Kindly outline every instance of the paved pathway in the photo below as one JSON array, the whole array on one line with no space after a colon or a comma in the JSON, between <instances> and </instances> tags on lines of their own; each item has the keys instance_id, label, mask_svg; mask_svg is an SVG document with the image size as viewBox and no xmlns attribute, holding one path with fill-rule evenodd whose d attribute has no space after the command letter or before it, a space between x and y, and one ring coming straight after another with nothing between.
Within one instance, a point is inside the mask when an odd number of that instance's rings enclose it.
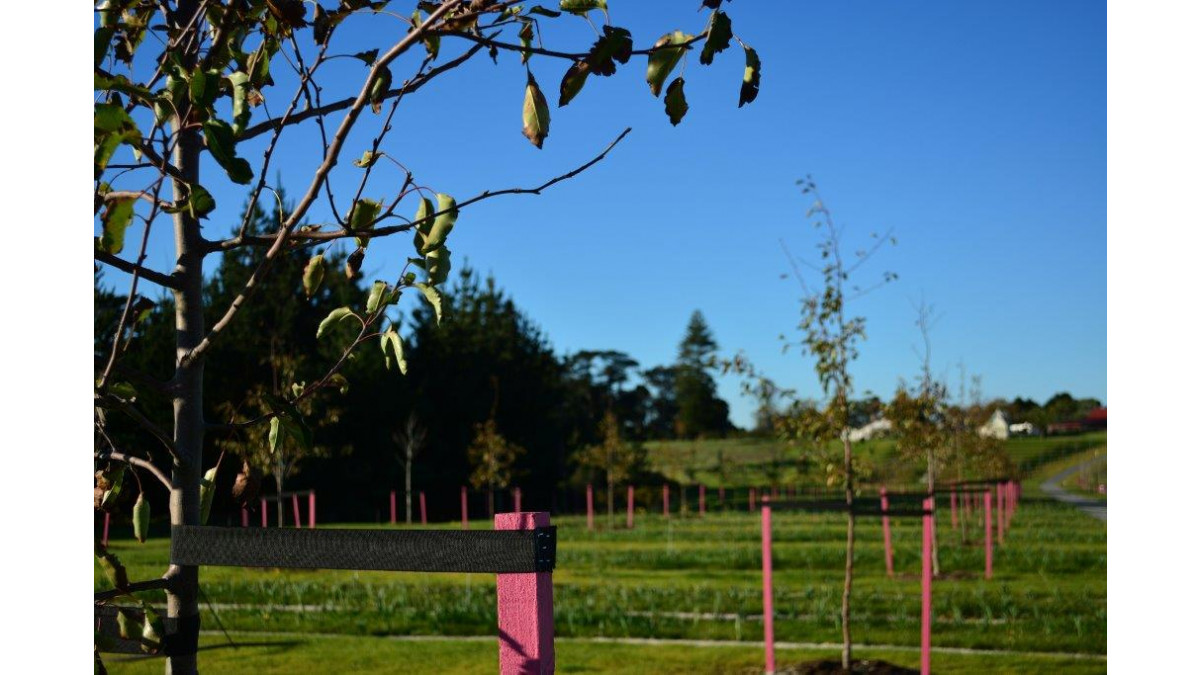
<instances>
[{"instance_id":1,"label":"paved pathway","mask_svg":"<svg viewBox=\"0 0 1200 675\"><path fill-rule=\"evenodd\" d=\"M1041 489L1049 496L1063 502L1076 505L1087 514L1106 522L1107 518L1106 501L1089 499L1069 492L1060 487L1060 483L1075 474L1093 464L1106 460L1106 453L1099 456L1069 468L1051 477L1041 484Z\"/></svg>"}]
</instances>

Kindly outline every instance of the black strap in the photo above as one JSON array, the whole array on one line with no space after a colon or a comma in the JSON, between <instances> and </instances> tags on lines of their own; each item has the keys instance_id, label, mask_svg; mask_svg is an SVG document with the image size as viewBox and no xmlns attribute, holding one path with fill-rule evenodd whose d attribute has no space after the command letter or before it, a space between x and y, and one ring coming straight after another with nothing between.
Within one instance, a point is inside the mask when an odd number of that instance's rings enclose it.
<instances>
[{"instance_id":1,"label":"black strap","mask_svg":"<svg viewBox=\"0 0 1200 675\"><path fill-rule=\"evenodd\" d=\"M774 511L839 512L845 512L849 510L845 501L827 500L770 500L764 502L762 506L768 506ZM931 515L931 511L910 506L891 506L885 512L877 500L856 500L853 509L854 515L867 516L916 517Z\"/></svg>"},{"instance_id":2,"label":"black strap","mask_svg":"<svg viewBox=\"0 0 1200 675\"><path fill-rule=\"evenodd\" d=\"M195 565L436 572L515 573L549 572L554 569L556 557L556 528L552 526L527 530L503 530L499 531L338 529L239 528L177 525L171 528L171 563L181 565Z\"/></svg>"}]
</instances>

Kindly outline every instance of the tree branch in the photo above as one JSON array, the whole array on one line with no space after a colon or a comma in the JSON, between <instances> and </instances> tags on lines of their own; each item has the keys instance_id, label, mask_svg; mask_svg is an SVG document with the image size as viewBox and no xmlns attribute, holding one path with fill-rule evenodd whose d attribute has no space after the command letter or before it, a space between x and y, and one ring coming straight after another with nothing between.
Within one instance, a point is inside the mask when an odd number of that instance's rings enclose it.
<instances>
[{"instance_id":1,"label":"tree branch","mask_svg":"<svg viewBox=\"0 0 1200 675\"><path fill-rule=\"evenodd\" d=\"M145 469L151 473L170 491L172 487L170 480L161 470L150 462L141 458L123 453L114 451L108 453L108 457L114 460L122 462Z\"/></svg>"},{"instance_id":2,"label":"tree branch","mask_svg":"<svg viewBox=\"0 0 1200 675\"><path fill-rule=\"evenodd\" d=\"M177 455L173 439L128 402L110 393L102 397L96 397L98 405L107 402L112 402L118 410L125 413L144 429L160 441L166 448L173 458Z\"/></svg>"},{"instance_id":3,"label":"tree branch","mask_svg":"<svg viewBox=\"0 0 1200 675\"><path fill-rule=\"evenodd\" d=\"M127 595L137 592L150 590L165 589L171 585L171 580L166 577L162 578L130 583L123 588L118 589L116 588L104 591L94 593L94 602L103 602Z\"/></svg>"},{"instance_id":4,"label":"tree branch","mask_svg":"<svg viewBox=\"0 0 1200 675\"><path fill-rule=\"evenodd\" d=\"M95 250L94 259L131 274L136 273L142 278L169 289L178 290L180 285L175 277L120 258L106 252Z\"/></svg>"}]
</instances>

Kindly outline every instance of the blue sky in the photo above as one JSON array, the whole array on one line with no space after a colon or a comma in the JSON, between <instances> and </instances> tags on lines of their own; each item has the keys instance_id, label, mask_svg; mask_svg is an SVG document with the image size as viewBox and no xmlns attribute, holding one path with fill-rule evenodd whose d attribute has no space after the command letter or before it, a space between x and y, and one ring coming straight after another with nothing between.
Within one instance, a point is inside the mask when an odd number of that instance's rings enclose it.
<instances>
[{"instance_id":1,"label":"blue sky","mask_svg":"<svg viewBox=\"0 0 1200 675\"><path fill-rule=\"evenodd\" d=\"M763 64L761 93L752 105L736 108L744 56L736 45L705 67L690 53L684 74L690 111L674 128L644 82L645 57L636 57L612 78L592 78L568 108L553 108L564 62L534 58L530 67L551 100L552 128L541 152L520 135L524 71L515 55L502 53L499 66L484 57L423 89L400 105L395 131L383 149L416 171L419 182L462 199L488 189L534 185L590 159L628 125L634 130L602 164L538 197L501 197L464 210L450 241L456 259L492 274L547 334L557 351L619 348L648 367L672 361L691 311L702 310L725 354L743 351L766 375L811 397L819 394L811 363L794 350L782 355L778 335L797 338L799 287L789 278L780 240L799 258L815 259L815 233L804 217L810 201L794 186L797 178L811 173L853 251L873 231L891 230L899 241L863 269L866 281L893 270L900 278L850 307L867 319L868 338L853 369L858 389L889 397L899 379L919 369L914 304L923 297L940 317L932 333L934 368L957 389L959 364L982 377L985 396L1047 398L1059 390L1107 400L1106 337L1106 6L1093 2L843 2L757 3L727 3L735 33L758 51ZM640 48L672 29L698 33L706 20L697 0L645 3L611 0L612 23L630 28ZM309 127L285 136L275 164L292 197L304 191L320 150ZM351 52L391 44L400 24L381 15L346 25L341 50ZM373 245L365 268L369 276L394 277L411 244L404 236ZM352 192L360 174L348 161L360 155L378 121L366 115L335 176L335 188ZM573 50L591 43L591 27L566 16L549 27L546 46ZM210 237L231 229L245 192L213 188L220 206L205 226ZM749 424L753 407L730 377L719 383L737 424ZM164 229L152 245L151 266L170 269L172 247ZM378 196L394 192L399 176L380 173ZM361 82L365 67L345 59L339 71ZM398 81L416 67L410 59L393 67ZM289 96L286 77L279 77L273 100ZM310 213L315 221L329 216L323 201ZM442 59L464 48L447 39ZM255 157L252 142L240 154Z\"/></svg>"}]
</instances>

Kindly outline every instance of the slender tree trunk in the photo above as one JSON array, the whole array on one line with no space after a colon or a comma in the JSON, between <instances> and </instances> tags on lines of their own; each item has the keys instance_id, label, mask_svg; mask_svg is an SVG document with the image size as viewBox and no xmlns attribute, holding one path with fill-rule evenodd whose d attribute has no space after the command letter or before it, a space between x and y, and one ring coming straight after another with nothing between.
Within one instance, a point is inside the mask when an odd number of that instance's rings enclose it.
<instances>
[{"instance_id":1,"label":"slender tree trunk","mask_svg":"<svg viewBox=\"0 0 1200 675\"><path fill-rule=\"evenodd\" d=\"M614 500L614 483L610 475L608 479L607 489L608 513L609 526L610 530L615 529Z\"/></svg>"},{"instance_id":2,"label":"slender tree trunk","mask_svg":"<svg viewBox=\"0 0 1200 675\"><path fill-rule=\"evenodd\" d=\"M412 525L412 494L411 477L412 455L410 450L406 455L405 470L405 500L406 524Z\"/></svg>"},{"instance_id":3,"label":"slender tree trunk","mask_svg":"<svg viewBox=\"0 0 1200 675\"><path fill-rule=\"evenodd\" d=\"M495 511L494 510L494 488L491 486L489 486L487 495L488 511L488 515L489 519L493 519Z\"/></svg>"},{"instance_id":4,"label":"slender tree trunk","mask_svg":"<svg viewBox=\"0 0 1200 675\"><path fill-rule=\"evenodd\" d=\"M285 511L283 496L284 481L282 468L278 468L274 475L277 487L277 527L284 528L284 509Z\"/></svg>"},{"instance_id":5,"label":"slender tree trunk","mask_svg":"<svg viewBox=\"0 0 1200 675\"><path fill-rule=\"evenodd\" d=\"M936 523L936 503L935 486L936 482L934 458L934 450L930 446L927 450L927 485L928 495L932 500L934 515L934 523ZM935 525L932 530L932 572L935 577L940 576L940 568L938 550L937 529Z\"/></svg>"},{"instance_id":6,"label":"slender tree trunk","mask_svg":"<svg viewBox=\"0 0 1200 675\"><path fill-rule=\"evenodd\" d=\"M845 570L841 615L843 640L843 647L842 658L843 668L848 672L851 666L852 658L852 644L850 623L851 615L851 596L853 576L853 562L855 535L855 517L853 511L854 487L853 489L852 449L848 434L842 433L844 452L844 468L846 476L845 484L846 488L845 495L847 507L847 524Z\"/></svg>"}]
</instances>

